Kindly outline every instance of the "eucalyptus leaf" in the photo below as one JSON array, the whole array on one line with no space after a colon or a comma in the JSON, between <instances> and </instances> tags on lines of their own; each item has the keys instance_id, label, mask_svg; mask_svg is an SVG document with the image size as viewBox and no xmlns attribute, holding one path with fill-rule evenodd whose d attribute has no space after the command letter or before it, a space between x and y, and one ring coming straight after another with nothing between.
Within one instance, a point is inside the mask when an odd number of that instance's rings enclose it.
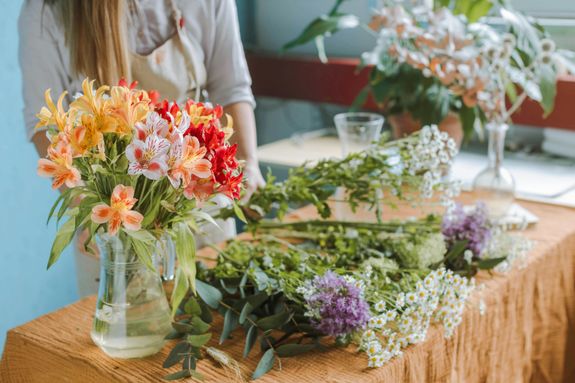
<instances>
[{"instance_id":1,"label":"eucalyptus leaf","mask_svg":"<svg viewBox=\"0 0 575 383\"><path fill-rule=\"evenodd\" d=\"M203 346L211 339L212 335L211 333L203 333L205 334L192 335L188 335L186 339L191 345L197 347L201 347Z\"/></svg>"},{"instance_id":2,"label":"eucalyptus leaf","mask_svg":"<svg viewBox=\"0 0 575 383\"><path fill-rule=\"evenodd\" d=\"M292 316L292 314L286 311L273 315L260 319L256 322L258 327L264 330L278 329L290 320Z\"/></svg>"},{"instance_id":3,"label":"eucalyptus leaf","mask_svg":"<svg viewBox=\"0 0 575 383\"><path fill-rule=\"evenodd\" d=\"M199 334L203 334L207 332L210 328L210 325L198 317L193 317L190 322L190 324L192 328L191 332L196 335Z\"/></svg>"},{"instance_id":4,"label":"eucalyptus leaf","mask_svg":"<svg viewBox=\"0 0 575 383\"><path fill-rule=\"evenodd\" d=\"M273 349L268 349L263 355L258 364L252 376L252 379L257 379L264 375L272 369L275 362L275 353Z\"/></svg>"},{"instance_id":5,"label":"eucalyptus leaf","mask_svg":"<svg viewBox=\"0 0 575 383\"><path fill-rule=\"evenodd\" d=\"M196 279L196 286L197 292L203 301L213 309L218 309L219 303L222 299L222 295L220 291L216 288L206 283Z\"/></svg>"},{"instance_id":6,"label":"eucalyptus leaf","mask_svg":"<svg viewBox=\"0 0 575 383\"><path fill-rule=\"evenodd\" d=\"M224 322L222 332L220 337L219 344L222 344L225 340L229 338L230 333L238 327L238 315L229 308L224 315Z\"/></svg>"},{"instance_id":7,"label":"eucalyptus leaf","mask_svg":"<svg viewBox=\"0 0 575 383\"><path fill-rule=\"evenodd\" d=\"M246 336L244 349L243 354L243 358L247 358L257 339L258 335L258 329L256 326L252 325L248 330Z\"/></svg>"},{"instance_id":8,"label":"eucalyptus leaf","mask_svg":"<svg viewBox=\"0 0 575 383\"><path fill-rule=\"evenodd\" d=\"M184 311L188 314L193 316L197 316L201 315L202 310L200 305L194 297L191 297L186 303L184 307Z\"/></svg>"},{"instance_id":9,"label":"eucalyptus leaf","mask_svg":"<svg viewBox=\"0 0 575 383\"><path fill-rule=\"evenodd\" d=\"M314 344L302 344L293 343L289 344L285 344L280 346L276 348L276 352L279 357L291 357L306 353L313 350L318 347Z\"/></svg>"},{"instance_id":10,"label":"eucalyptus leaf","mask_svg":"<svg viewBox=\"0 0 575 383\"><path fill-rule=\"evenodd\" d=\"M191 370L183 370L164 376L163 380L171 381L178 380L191 377L192 375Z\"/></svg>"},{"instance_id":11,"label":"eucalyptus leaf","mask_svg":"<svg viewBox=\"0 0 575 383\"><path fill-rule=\"evenodd\" d=\"M185 354L189 353L190 349L190 345L186 342L180 342L172 349L163 364L163 368L169 368L173 366L183 360Z\"/></svg>"}]
</instances>

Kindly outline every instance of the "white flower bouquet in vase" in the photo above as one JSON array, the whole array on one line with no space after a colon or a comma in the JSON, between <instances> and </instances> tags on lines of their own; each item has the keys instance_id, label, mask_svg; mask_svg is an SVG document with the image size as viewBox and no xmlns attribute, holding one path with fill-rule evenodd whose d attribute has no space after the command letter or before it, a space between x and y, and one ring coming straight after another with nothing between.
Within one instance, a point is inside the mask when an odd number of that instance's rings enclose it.
<instances>
[{"instance_id":1,"label":"white flower bouquet in vase","mask_svg":"<svg viewBox=\"0 0 575 383\"><path fill-rule=\"evenodd\" d=\"M49 213L49 219L55 217L60 226L51 250L48 267L55 263L62 252L72 241L76 231L87 231L86 250L95 238L101 258L100 288L91 336L95 343L110 356L123 358L142 357L156 353L163 346L165 336L170 332L172 315L190 289L195 292L196 269L194 232L199 221L214 221L200 207L210 205L210 199L217 195L225 195L232 201L239 199L243 175L235 156L237 146L227 143L232 132L230 116L225 126L220 122L224 109L190 101L182 105L166 101L158 102L158 93L136 89L123 81L117 86L102 86L97 89L87 79L82 83L83 93L77 97L66 111L63 106L64 93L54 105L48 89L46 93L46 105L38 115L38 128L46 128L50 144L46 157L39 160L37 174L53 178L53 189L66 186ZM158 257L169 258L175 252L178 262L171 302L171 313L156 267Z\"/></svg>"}]
</instances>

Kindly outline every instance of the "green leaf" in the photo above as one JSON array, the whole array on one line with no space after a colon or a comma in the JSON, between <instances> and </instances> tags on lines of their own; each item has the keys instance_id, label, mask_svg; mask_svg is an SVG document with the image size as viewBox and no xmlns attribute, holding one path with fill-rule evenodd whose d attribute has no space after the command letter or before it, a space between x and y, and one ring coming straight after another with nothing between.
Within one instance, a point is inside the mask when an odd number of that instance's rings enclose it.
<instances>
[{"instance_id":1,"label":"green leaf","mask_svg":"<svg viewBox=\"0 0 575 383\"><path fill-rule=\"evenodd\" d=\"M222 295L220 291L216 288L206 283L196 279L196 284L197 292L203 301L213 309L218 309L219 303L222 299Z\"/></svg>"},{"instance_id":2,"label":"green leaf","mask_svg":"<svg viewBox=\"0 0 575 383\"><path fill-rule=\"evenodd\" d=\"M236 215L238 219L247 224L247 220L245 216L243 211L237 203L233 202L233 206L234 212Z\"/></svg>"},{"instance_id":3,"label":"green leaf","mask_svg":"<svg viewBox=\"0 0 575 383\"><path fill-rule=\"evenodd\" d=\"M471 23L473 23L477 21L481 18L487 15L492 8L493 4L491 0L474 0L471 4L466 13L467 20Z\"/></svg>"},{"instance_id":4,"label":"green leaf","mask_svg":"<svg viewBox=\"0 0 575 383\"><path fill-rule=\"evenodd\" d=\"M159 212L161 200L158 197L154 203L151 208L149 208L147 213L145 215L144 213L144 218L141 224L141 227L145 228L153 222L157 216Z\"/></svg>"},{"instance_id":5,"label":"green leaf","mask_svg":"<svg viewBox=\"0 0 575 383\"><path fill-rule=\"evenodd\" d=\"M149 231L145 230L132 231L128 230L124 230L124 232L129 238L134 250L140 261L148 267L148 269L155 271L155 268L153 264L153 257L156 250L156 246L157 240Z\"/></svg>"},{"instance_id":6,"label":"green leaf","mask_svg":"<svg viewBox=\"0 0 575 383\"><path fill-rule=\"evenodd\" d=\"M541 94L542 96L541 105L544 111L544 117L546 117L553 111L557 90L556 83L557 85L557 76L551 65L546 65L542 64L540 70L541 70L540 85Z\"/></svg>"},{"instance_id":7,"label":"green leaf","mask_svg":"<svg viewBox=\"0 0 575 383\"><path fill-rule=\"evenodd\" d=\"M207 323L211 323L213 320L213 316L210 307L202 300L200 300L199 304L200 304L202 311L200 315L200 317L203 321Z\"/></svg>"},{"instance_id":8,"label":"green leaf","mask_svg":"<svg viewBox=\"0 0 575 383\"><path fill-rule=\"evenodd\" d=\"M291 312L285 311L280 313L260 319L256 323L259 328L265 330L278 329L290 320L292 316Z\"/></svg>"},{"instance_id":9,"label":"green leaf","mask_svg":"<svg viewBox=\"0 0 575 383\"><path fill-rule=\"evenodd\" d=\"M201 315L202 310L200 305L195 298L191 297L186 303L184 307L184 311L188 314L193 316L197 316Z\"/></svg>"},{"instance_id":10,"label":"green leaf","mask_svg":"<svg viewBox=\"0 0 575 383\"><path fill-rule=\"evenodd\" d=\"M319 37L336 32L341 29L350 29L358 26L359 22L356 16L350 14L334 13L330 15L324 15L315 19L309 24L300 35L293 40L287 43L282 47L282 51L288 50L300 45L303 45Z\"/></svg>"},{"instance_id":11,"label":"green leaf","mask_svg":"<svg viewBox=\"0 0 575 383\"><path fill-rule=\"evenodd\" d=\"M48 261L47 268L48 269L57 261L61 254L64 249L69 245L73 238L76 228L75 221L76 223L75 217L72 217L62 225L59 230L55 238L51 249L50 256Z\"/></svg>"},{"instance_id":12,"label":"green leaf","mask_svg":"<svg viewBox=\"0 0 575 383\"><path fill-rule=\"evenodd\" d=\"M262 292L252 296L249 296L245 305L244 305L240 314L239 321L240 325L244 323L248 315L254 310L263 304L269 297L267 294Z\"/></svg>"},{"instance_id":13,"label":"green leaf","mask_svg":"<svg viewBox=\"0 0 575 383\"><path fill-rule=\"evenodd\" d=\"M252 379L257 379L262 376L268 372L272 369L275 362L275 354L273 349L269 349L264 353L257 366L252 376Z\"/></svg>"},{"instance_id":14,"label":"green leaf","mask_svg":"<svg viewBox=\"0 0 575 383\"><path fill-rule=\"evenodd\" d=\"M182 270L178 269L176 272L175 282L171 297L172 313L172 317L175 315L182 301L183 301L189 290L188 280Z\"/></svg>"},{"instance_id":15,"label":"green leaf","mask_svg":"<svg viewBox=\"0 0 575 383\"><path fill-rule=\"evenodd\" d=\"M211 338L212 337L212 333L204 333L206 334L192 335L188 335L187 337L187 341L192 345L196 347L201 347L207 343Z\"/></svg>"},{"instance_id":16,"label":"green leaf","mask_svg":"<svg viewBox=\"0 0 575 383\"><path fill-rule=\"evenodd\" d=\"M238 318L237 314L230 309L228 309L225 314L223 327L219 342L221 345L225 340L229 338L230 333L237 328L238 324Z\"/></svg>"},{"instance_id":17,"label":"green leaf","mask_svg":"<svg viewBox=\"0 0 575 383\"><path fill-rule=\"evenodd\" d=\"M240 324L244 324L247 317L253 310L254 309L252 305L248 302L246 302L242 309L242 310L239 317L239 322Z\"/></svg>"},{"instance_id":18,"label":"green leaf","mask_svg":"<svg viewBox=\"0 0 575 383\"><path fill-rule=\"evenodd\" d=\"M47 225L50 221L56 209L60 203L64 199L64 195L71 189L67 189L67 190L59 194L58 198L56 200L52 206L47 217L46 223Z\"/></svg>"},{"instance_id":19,"label":"green leaf","mask_svg":"<svg viewBox=\"0 0 575 383\"><path fill-rule=\"evenodd\" d=\"M209 329L210 325L198 317L193 317L190 322L190 324L193 328L192 333L195 334L202 334L206 333Z\"/></svg>"},{"instance_id":20,"label":"green leaf","mask_svg":"<svg viewBox=\"0 0 575 383\"><path fill-rule=\"evenodd\" d=\"M176 330L172 330L165 338L167 340L171 340L180 339L182 338L184 334Z\"/></svg>"},{"instance_id":21,"label":"green leaf","mask_svg":"<svg viewBox=\"0 0 575 383\"><path fill-rule=\"evenodd\" d=\"M198 219L206 221L214 226L218 229L223 232L223 230L220 226L211 215L203 211L194 211L190 214L196 219ZM234 206L236 206L235 203Z\"/></svg>"},{"instance_id":22,"label":"green leaf","mask_svg":"<svg viewBox=\"0 0 575 383\"><path fill-rule=\"evenodd\" d=\"M183 370L164 376L163 380L171 381L178 380L191 377L192 375L191 370Z\"/></svg>"},{"instance_id":23,"label":"green leaf","mask_svg":"<svg viewBox=\"0 0 575 383\"><path fill-rule=\"evenodd\" d=\"M172 349L163 364L163 368L169 368L173 366L183 360L185 354L189 353L190 349L190 345L186 342L180 342Z\"/></svg>"},{"instance_id":24,"label":"green leaf","mask_svg":"<svg viewBox=\"0 0 575 383\"><path fill-rule=\"evenodd\" d=\"M179 264L178 269L182 270L188 280L189 287L195 295L196 291L196 247L194 235L187 224L181 222L175 226L175 240L176 254Z\"/></svg>"},{"instance_id":25,"label":"green leaf","mask_svg":"<svg viewBox=\"0 0 575 383\"><path fill-rule=\"evenodd\" d=\"M244 351L243 352L243 358L247 358L257 339L258 335L258 329L256 326L252 325L248 330L245 341Z\"/></svg>"},{"instance_id":26,"label":"green leaf","mask_svg":"<svg viewBox=\"0 0 575 383\"><path fill-rule=\"evenodd\" d=\"M371 91L371 85L367 84L369 85L364 86L362 89L355 98L350 107L350 112L355 112L361 109L366 102L369 95Z\"/></svg>"},{"instance_id":27,"label":"green leaf","mask_svg":"<svg viewBox=\"0 0 575 383\"><path fill-rule=\"evenodd\" d=\"M465 105L463 105L460 110L459 115L461 121L464 134L466 141L470 140L474 130L474 126L476 118L476 113L475 108L470 108Z\"/></svg>"},{"instance_id":28,"label":"green leaf","mask_svg":"<svg viewBox=\"0 0 575 383\"><path fill-rule=\"evenodd\" d=\"M445 256L445 261L452 261L464 252L468 245L469 240L462 240L454 243L449 250Z\"/></svg>"},{"instance_id":29,"label":"green leaf","mask_svg":"<svg viewBox=\"0 0 575 383\"><path fill-rule=\"evenodd\" d=\"M186 334L190 334L194 333L195 329L192 325L191 323L179 322L175 322L173 323L172 324L173 328L180 333Z\"/></svg>"},{"instance_id":30,"label":"green leaf","mask_svg":"<svg viewBox=\"0 0 575 383\"><path fill-rule=\"evenodd\" d=\"M290 344L286 344L279 346L276 350L276 352L279 357L291 357L299 355L308 352L317 348L316 344L301 344L294 343Z\"/></svg>"},{"instance_id":31,"label":"green leaf","mask_svg":"<svg viewBox=\"0 0 575 383\"><path fill-rule=\"evenodd\" d=\"M487 270L492 269L502 262L506 260L508 258L506 257L502 257L498 258L484 259L478 262L478 268L483 270Z\"/></svg>"}]
</instances>

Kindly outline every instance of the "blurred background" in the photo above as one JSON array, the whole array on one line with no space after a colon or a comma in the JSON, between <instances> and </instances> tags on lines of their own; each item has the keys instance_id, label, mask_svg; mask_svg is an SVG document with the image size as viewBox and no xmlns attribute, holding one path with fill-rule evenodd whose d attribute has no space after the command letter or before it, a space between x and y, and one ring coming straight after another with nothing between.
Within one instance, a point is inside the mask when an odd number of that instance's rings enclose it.
<instances>
[{"instance_id":1,"label":"blurred background","mask_svg":"<svg viewBox=\"0 0 575 383\"><path fill-rule=\"evenodd\" d=\"M6 330L72 302L78 299L74 260L69 249L49 272L45 267L53 237L56 231L54 225L46 225L46 216L58 193L50 189L49 180L35 176L38 157L34 148L26 139L22 112L21 80L17 54L18 46L17 20L23 0L0 0L0 39L2 50L0 61L0 106L2 114L3 136L0 142L0 255L0 353L3 348ZM253 70L273 63L260 61L267 54L276 54L285 43L297 36L310 21L330 8L333 0L237 0L238 13L242 35L255 82L259 76ZM272 95L283 92L258 91L258 87L254 87L258 105L256 111L259 144L264 145L283 139L301 142L304 133L333 126L332 118L335 113L347 110L346 106L320 102L319 97L309 96L317 90L288 99ZM575 50L575 0L514 0L515 7L539 18L560 47ZM532 158L538 162L546 161L566 169L573 168L573 159L549 155L540 150L544 135L541 127L518 126L510 135L511 143L516 142L520 149L519 158ZM326 40L326 49L331 56L353 57L370 48L374 43L358 28ZM378 0L353 0L344 5L343 10L368 19L372 9L378 5ZM262 168L269 168L281 177L289 166L262 157ZM290 54L315 56L316 52L312 43L293 50ZM479 143L476 149L472 146L468 150L485 151ZM274 68L267 67L265 72L273 74ZM575 97L569 101L575 107Z\"/></svg>"}]
</instances>

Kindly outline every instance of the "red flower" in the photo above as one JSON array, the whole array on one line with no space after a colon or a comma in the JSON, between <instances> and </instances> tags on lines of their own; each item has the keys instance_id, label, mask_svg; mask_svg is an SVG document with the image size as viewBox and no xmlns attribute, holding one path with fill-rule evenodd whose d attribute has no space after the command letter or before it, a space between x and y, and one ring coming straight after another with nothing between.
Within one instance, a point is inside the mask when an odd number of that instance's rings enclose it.
<instances>
[{"instance_id":1,"label":"red flower","mask_svg":"<svg viewBox=\"0 0 575 383\"><path fill-rule=\"evenodd\" d=\"M243 173L241 173L236 176L232 176L228 178L225 184L221 184L219 188L218 187L218 192L222 193L232 199L239 199L240 197L241 186L243 178Z\"/></svg>"},{"instance_id":2,"label":"red flower","mask_svg":"<svg viewBox=\"0 0 575 383\"><path fill-rule=\"evenodd\" d=\"M174 102L169 102L168 100L164 100L156 105L155 111L164 119L170 122L175 118L180 111L178 104Z\"/></svg>"}]
</instances>

